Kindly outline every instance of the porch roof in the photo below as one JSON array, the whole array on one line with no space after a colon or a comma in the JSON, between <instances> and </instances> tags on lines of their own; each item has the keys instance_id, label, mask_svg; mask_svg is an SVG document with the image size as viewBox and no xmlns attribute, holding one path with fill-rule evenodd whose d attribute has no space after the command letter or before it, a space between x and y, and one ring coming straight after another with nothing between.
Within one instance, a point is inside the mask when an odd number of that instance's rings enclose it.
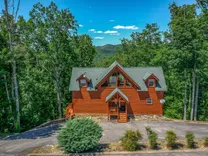
<instances>
[{"instance_id":1,"label":"porch roof","mask_svg":"<svg viewBox=\"0 0 208 156\"><path fill-rule=\"evenodd\" d=\"M128 98L120 89L116 88L106 97L106 103L108 101L117 93L121 96L128 102L129 102Z\"/></svg>"}]
</instances>

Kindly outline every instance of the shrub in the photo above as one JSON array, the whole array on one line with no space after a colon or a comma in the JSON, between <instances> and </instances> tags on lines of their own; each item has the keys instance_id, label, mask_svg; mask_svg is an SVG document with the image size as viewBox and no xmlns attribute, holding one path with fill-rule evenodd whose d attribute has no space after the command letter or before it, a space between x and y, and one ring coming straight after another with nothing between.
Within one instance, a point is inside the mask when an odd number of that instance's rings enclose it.
<instances>
[{"instance_id":1,"label":"shrub","mask_svg":"<svg viewBox=\"0 0 208 156\"><path fill-rule=\"evenodd\" d=\"M206 137L202 140L204 140L204 146L207 147L208 147L208 137Z\"/></svg>"},{"instance_id":2,"label":"shrub","mask_svg":"<svg viewBox=\"0 0 208 156\"><path fill-rule=\"evenodd\" d=\"M83 152L88 151L97 147L100 137L101 139L102 133L102 129L97 123L92 120L88 118L79 118L75 119L69 119L64 127L62 127L57 136L58 142L62 149L63 149L65 153L72 153Z\"/></svg>"},{"instance_id":3,"label":"shrub","mask_svg":"<svg viewBox=\"0 0 208 156\"><path fill-rule=\"evenodd\" d=\"M121 140L121 144L125 150L130 151L135 151L138 147L139 146L137 142L142 139L142 134L137 130L135 131L131 130L127 130L123 137L119 140Z\"/></svg>"},{"instance_id":4,"label":"shrub","mask_svg":"<svg viewBox=\"0 0 208 156\"><path fill-rule=\"evenodd\" d=\"M156 149L157 148L157 144L158 134L151 129L151 127L145 127L145 128L147 132L149 142L151 150L152 149Z\"/></svg>"},{"instance_id":5,"label":"shrub","mask_svg":"<svg viewBox=\"0 0 208 156\"><path fill-rule=\"evenodd\" d=\"M177 137L175 132L171 130L167 130L169 131L166 131L166 138L165 139L167 143L167 147L170 148L175 148L176 145L176 141Z\"/></svg>"},{"instance_id":6,"label":"shrub","mask_svg":"<svg viewBox=\"0 0 208 156\"><path fill-rule=\"evenodd\" d=\"M195 137L193 133L191 132L187 132L185 136L187 144L187 147L190 148L194 148L194 141Z\"/></svg>"}]
</instances>

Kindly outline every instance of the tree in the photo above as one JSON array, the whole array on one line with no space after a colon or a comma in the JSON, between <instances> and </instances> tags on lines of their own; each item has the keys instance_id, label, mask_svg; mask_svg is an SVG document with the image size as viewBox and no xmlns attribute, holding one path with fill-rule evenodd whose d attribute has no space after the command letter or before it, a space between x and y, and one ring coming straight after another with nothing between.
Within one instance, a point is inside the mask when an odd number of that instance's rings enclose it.
<instances>
[{"instance_id":1,"label":"tree","mask_svg":"<svg viewBox=\"0 0 208 156\"><path fill-rule=\"evenodd\" d=\"M27 23L26 30L24 34L23 42L28 50L34 58L36 65L40 68L46 71L51 75L54 80L56 88L59 117L60 119L62 116L62 112L61 89L61 76L63 71L68 68L72 67L74 59L76 60L76 56L73 52L71 42L72 38L72 34L76 34L76 30L77 24L74 18L68 9L59 10L55 3L51 2L51 3L48 7L44 7L41 3L36 4L30 13L30 18ZM70 66L65 66L69 64L70 62Z\"/></svg>"},{"instance_id":2,"label":"tree","mask_svg":"<svg viewBox=\"0 0 208 156\"><path fill-rule=\"evenodd\" d=\"M20 4L20 0L17 1L17 6L15 10L15 2L13 1L4 0L4 7L3 13L5 20L7 30L9 38L8 44L9 42L9 48L12 60L12 83L14 86L15 99L16 105L16 129L19 129L20 127L20 110L19 93L18 84L17 71L17 67L15 57L15 51L14 47L16 43L15 44L15 39L14 35L16 32L17 27L16 26L15 22L16 22L18 12ZM9 10L12 10L11 14L10 12L9 14ZM9 7L12 6L12 9Z\"/></svg>"},{"instance_id":3,"label":"tree","mask_svg":"<svg viewBox=\"0 0 208 156\"><path fill-rule=\"evenodd\" d=\"M183 54L182 56L183 58L182 66L184 66L184 77L186 77L187 68L188 69L192 71L192 99L191 114L190 117L192 121L194 113L195 97L195 89L196 69L197 60L198 54L199 49L200 51L201 43L200 38L199 31L197 28L198 26L196 10L196 5L184 5L180 7L175 4L177 3L173 3L170 7L171 17L171 21L169 24L171 31L173 35L173 44L175 48L181 50ZM186 107L186 91L187 87L186 82L186 78L185 80L185 84L184 107ZM184 108L184 120L186 117L185 118L186 108Z\"/></svg>"},{"instance_id":4,"label":"tree","mask_svg":"<svg viewBox=\"0 0 208 156\"><path fill-rule=\"evenodd\" d=\"M120 53L125 53L127 58L126 59L127 62L129 66L150 66L154 63L152 63L152 57L153 59L155 55L156 57L156 53L160 48L162 42L161 38L162 34L160 33L158 25L154 23L152 24L147 24L144 30L142 30L141 34L140 32L136 32L131 34L131 40L127 39L122 39L121 42L121 47L119 50Z\"/></svg>"}]
</instances>

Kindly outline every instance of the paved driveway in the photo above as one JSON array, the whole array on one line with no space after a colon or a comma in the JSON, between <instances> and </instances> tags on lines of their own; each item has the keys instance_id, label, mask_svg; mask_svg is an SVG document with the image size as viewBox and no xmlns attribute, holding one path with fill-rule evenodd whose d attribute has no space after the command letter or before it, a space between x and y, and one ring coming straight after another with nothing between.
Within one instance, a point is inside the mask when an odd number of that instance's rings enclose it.
<instances>
[{"instance_id":1,"label":"paved driveway","mask_svg":"<svg viewBox=\"0 0 208 156\"><path fill-rule=\"evenodd\" d=\"M120 123L108 122L100 123L100 124L103 128L103 136L100 141L102 143L118 141L119 139L127 129L139 129L144 135L144 140L148 139L147 138L145 128L147 126L151 126L153 130L157 131L158 134L160 139L164 139L164 135L166 130L174 130L177 134L179 139L185 138L184 137L185 133L189 131L191 131L195 133L197 139L200 139L206 136L208 136L208 124L200 124L188 123L173 121L130 121L132 122L124 123ZM59 129L61 125L59 124L56 124L49 126L31 130L20 134L21 135L16 135L10 136L4 139L5 140L0 140L0 156L6 155L7 156L22 155L20 156L25 155L28 151L36 147L40 146L57 144L56 135L57 130Z\"/></svg>"},{"instance_id":2,"label":"paved driveway","mask_svg":"<svg viewBox=\"0 0 208 156\"><path fill-rule=\"evenodd\" d=\"M103 133L103 137L101 138L101 142L113 142L118 141L120 137L124 134L127 129L138 129L143 135L143 139L147 141L147 137L145 127L149 126L155 131L158 133L159 139L165 139L165 132L168 130L174 130L176 133L179 139L184 139L185 133L189 131L193 132L198 140L206 136L208 136L208 124L201 124L191 123L179 121L131 121L127 123L117 123L107 122L99 124L103 127L104 132Z\"/></svg>"}]
</instances>

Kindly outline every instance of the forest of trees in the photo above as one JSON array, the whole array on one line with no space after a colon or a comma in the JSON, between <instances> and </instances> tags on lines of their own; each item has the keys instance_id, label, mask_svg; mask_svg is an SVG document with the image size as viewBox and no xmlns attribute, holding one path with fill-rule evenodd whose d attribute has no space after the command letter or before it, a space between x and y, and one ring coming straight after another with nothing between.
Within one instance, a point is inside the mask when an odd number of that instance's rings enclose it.
<instances>
[{"instance_id":1,"label":"forest of trees","mask_svg":"<svg viewBox=\"0 0 208 156\"><path fill-rule=\"evenodd\" d=\"M124 66L162 66L165 75L168 91L165 95L166 102L164 106L164 115L168 117L187 120L195 120L208 121L208 62L208 31L208 3L204 0L197 0L196 4L179 6L173 2L169 7L171 18L168 31L161 32L157 24L147 24L145 28L139 32L132 33L130 39L122 39L115 55L96 61L97 53L91 39L88 35L78 35L78 23L75 18L71 13L69 9L58 9L57 5L53 2L48 6L43 6L41 3L35 4L29 14L29 19L25 20L22 16L17 16L20 5L18 0L15 7L11 7L15 1L4 0L4 8L0 17L0 133L8 133L24 131L29 129L49 120L63 117L64 111L66 107L71 101L71 96L69 91L68 91L72 67L107 67L116 60Z\"/></svg>"}]
</instances>

